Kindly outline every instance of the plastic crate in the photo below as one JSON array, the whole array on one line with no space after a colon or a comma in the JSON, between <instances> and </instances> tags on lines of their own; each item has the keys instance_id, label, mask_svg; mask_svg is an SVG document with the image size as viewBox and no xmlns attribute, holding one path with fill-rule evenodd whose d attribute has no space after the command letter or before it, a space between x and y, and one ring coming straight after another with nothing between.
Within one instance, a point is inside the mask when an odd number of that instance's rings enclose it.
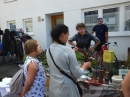
<instances>
[{"instance_id":1,"label":"plastic crate","mask_svg":"<svg viewBox=\"0 0 130 97\"><path fill-rule=\"evenodd\" d=\"M103 62L113 63L114 59L114 51L112 50L104 50L103 57Z\"/></svg>"}]
</instances>

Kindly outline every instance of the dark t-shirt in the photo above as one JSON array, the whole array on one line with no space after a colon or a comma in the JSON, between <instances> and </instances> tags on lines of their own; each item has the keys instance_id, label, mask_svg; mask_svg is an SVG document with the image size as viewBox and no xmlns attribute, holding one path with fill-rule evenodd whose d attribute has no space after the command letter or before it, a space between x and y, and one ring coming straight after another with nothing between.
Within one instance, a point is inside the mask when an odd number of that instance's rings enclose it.
<instances>
[{"instance_id":1,"label":"dark t-shirt","mask_svg":"<svg viewBox=\"0 0 130 97\"><path fill-rule=\"evenodd\" d=\"M103 25L95 25L92 31L94 31L96 35L96 37L98 37L99 38L101 42L105 42L105 32L108 32L108 27L106 25L102 24Z\"/></svg>"}]
</instances>

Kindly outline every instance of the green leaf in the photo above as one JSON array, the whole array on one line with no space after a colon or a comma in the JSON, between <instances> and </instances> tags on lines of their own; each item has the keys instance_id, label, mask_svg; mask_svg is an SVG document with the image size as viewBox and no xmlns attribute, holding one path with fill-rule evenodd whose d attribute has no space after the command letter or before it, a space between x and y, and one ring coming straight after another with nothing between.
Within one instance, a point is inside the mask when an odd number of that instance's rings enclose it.
<instances>
[{"instance_id":1,"label":"green leaf","mask_svg":"<svg viewBox=\"0 0 130 97\"><path fill-rule=\"evenodd\" d=\"M85 59L83 55L82 56L81 52L77 51L75 53L77 60L79 60L83 61Z\"/></svg>"}]
</instances>

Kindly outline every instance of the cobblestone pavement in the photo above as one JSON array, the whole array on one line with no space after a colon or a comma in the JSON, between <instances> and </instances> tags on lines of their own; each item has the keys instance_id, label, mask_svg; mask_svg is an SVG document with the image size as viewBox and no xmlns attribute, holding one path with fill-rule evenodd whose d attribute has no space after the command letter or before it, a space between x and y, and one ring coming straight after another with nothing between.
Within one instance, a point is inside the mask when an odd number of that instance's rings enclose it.
<instances>
[{"instance_id":1,"label":"cobblestone pavement","mask_svg":"<svg viewBox=\"0 0 130 97\"><path fill-rule=\"evenodd\" d=\"M5 77L11 77L20 69L18 65L20 64L13 64L12 60L9 60L8 63L4 63L4 60L3 62L1 55L0 58L0 80Z\"/></svg>"}]
</instances>

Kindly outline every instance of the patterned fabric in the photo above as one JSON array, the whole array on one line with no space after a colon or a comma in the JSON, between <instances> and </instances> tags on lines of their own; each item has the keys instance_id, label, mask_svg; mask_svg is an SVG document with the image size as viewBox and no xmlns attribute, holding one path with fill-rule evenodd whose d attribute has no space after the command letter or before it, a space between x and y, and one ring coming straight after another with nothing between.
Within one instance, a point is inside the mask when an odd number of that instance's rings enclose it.
<instances>
[{"instance_id":1,"label":"patterned fabric","mask_svg":"<svg viewBox=\"0 0 130 97\"><path fill-rule=\"evenodd\" d=\"M120 88L122 87L118 87L111 85L113 84L107 85L103 84L100 86L94 85L93 83L93 85L86 81L80 81L79 79L78 83L79 81L81 88L82 86L83 93L83 97L124 97L122 92Z\"/></svg>"},{"instance_id":2,"label":"patterned fabric","mask_svg":"<svg viewBox=\"0 0 130 97\"><path fill-rule=\"evenodd\" d=\"M108 86L107 88L102 90L100 97L122 97L119 95L120 93L119 87L114 86L110 85L112 86Z\"/></svg>"},{"instance_id":3,"label":"patterned fabric","mask_svg":"<svg viewBox=\"0 0 130 97\"><path fill-rule=\"evenodd\" d=\"M28 73L27 68L30 62L36 61L38 66L38 68L37 66L38 71L34 80L34 82L32 86L28 92L23 96L26 97L44 97L45 95L45 89L46 85L45 87L46 81L46 77L42 66L38 59L30 57L31 56L27 56L26 59L24 66L24 79L25 77L24 84L25 84L27 77Z\"/></svg>"}]
</instances>

